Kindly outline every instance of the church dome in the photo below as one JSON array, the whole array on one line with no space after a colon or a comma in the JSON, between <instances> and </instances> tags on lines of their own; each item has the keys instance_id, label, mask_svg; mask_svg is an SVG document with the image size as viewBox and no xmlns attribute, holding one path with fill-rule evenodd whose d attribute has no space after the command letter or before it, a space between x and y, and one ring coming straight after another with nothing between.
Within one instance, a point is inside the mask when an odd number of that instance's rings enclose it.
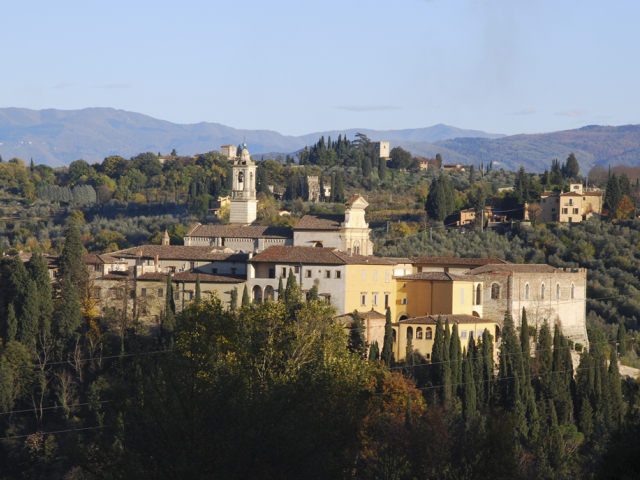
<instances>
[{"instance_id":1,"label":"church dome","mask_svg":"<svg viewBox=\"0 0 640 480\"><path fill-rule=\"evenodd\" d=\"M245 164L249 164L251 161L250 154L247 149L246 146L246 144L244 144L243 147L243 149L241 153L241 163Z\"/></svg>"}]
</instances>

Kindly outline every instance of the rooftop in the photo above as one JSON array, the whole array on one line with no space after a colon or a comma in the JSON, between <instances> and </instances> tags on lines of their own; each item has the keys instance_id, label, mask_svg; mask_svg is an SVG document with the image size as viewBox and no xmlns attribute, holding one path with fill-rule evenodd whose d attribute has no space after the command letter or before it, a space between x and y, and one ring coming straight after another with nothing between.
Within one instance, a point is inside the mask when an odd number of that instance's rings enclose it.
<instances>
[{"instance_id":1,"label":"rooftop","mask_svg":"<svg viewBox=\"0 0 640 480\"><path fill-rule=\"evenodd\" d=\"M546 264L507 264L505 265L486 265L469 271L469 275L475 275L491 273L551 273L564 272L563 269L555 268Z\"/></svg>"},{"instance_id":2,"label":"rooftop","mask_svg":"<svg viewBox=\"0 0 640 480\"><path fill-rule=\"evenodd\" d=\"M435 325L439 316L443 324L448 319L450 324L460 324L491 323L497 323L491 320L464 314L452 314L448 315L432 315L408 318L410 319L401 320L393 325L408 324L422 324Z\"/></svg>"},{"instance_id":3,"label":"rooftop","mask_svg":"<svg viewBox=\"0 0 640 480\"><path fill-rule=\"evenodd\" d=\"M178 281L195 282L199 273L201 283L242 283L246 281L246 277L238 275L214 275L196 272L192 269L187 271L172 274L172 281ZM166 282L168 275L163 273L145 273L137 277L137 280L144 281L162 281Z\"/></svg>"},{"instance_id":4,"label":"rooftop","mask_svg":"<svg viewBox=\"0 0 640 480\"><path fill-rule=\"evenodd\" d=\"M505 260L489 258L463 258L455 257L457 258L449 257L415 257L410 259L412 264L423 264L446 265L476 266L479 266L491 264L509 264Z\"/></svg>"},{"instance_id":5,"label":"rooftop","mask_svg":"<svg viewBox=\"0 0 640 480\"><path fill-rule=\"evenodd\" d=\"M193 260L220 261L243 262L248 259L248 254L226 252L222 249L218 247L196 246L172 245L142 245L140 246L131 248L111 253L110 256L115 259L126 258L154 258L158 256L160 260Z\"/></svg>"},{"instance_id":6,"label":"rooftop","mask_svg":"<svg viewBox=\"0 0 640 480\"><path fill-rule=\"evenodd\" d=\"M422 272L420 273L413 274L402 276L393 277L399 280L416 280L439 281L465 281L469 282L474 280L472 275L457 275L444 272Z\"/></svg>"},{"instance_id":7,"label":"rooftop","mask_svg":"<svg viewBox=\"0 0 640 480\"><path fill-rule=\"evenodd\" d=\"M206 225L196 224L184 237L210 237L233 238L282 238L287 239L293 237L292 230L287 227L277 227L265 226L232 224L226 225Z\"/></svg>"},{"instance_id":8,"label":"rooftop","mask_svg":"<svg viewBox=\"0 0 640 480\"><path fill-rule=\"evenodd\" d=\"M295 230L340 230L342 224L345 220L345 214L320 214L318 215L304 215L293 228Z\"/></svg>"},{"instance_id":9,"label":"rooftop","mask_svg":"<svg viewBox=\"0 0 640 480\"><path fill-rule=\"evenodd\" d=\"M358 255L351 255L341 252L336 249L313 247L289 246L272 246L253 257L250 261L253 262L313 264L328 264L335 265L358 264L395 265L394 261L379 257Z\"/></svg>"}]
</instances>

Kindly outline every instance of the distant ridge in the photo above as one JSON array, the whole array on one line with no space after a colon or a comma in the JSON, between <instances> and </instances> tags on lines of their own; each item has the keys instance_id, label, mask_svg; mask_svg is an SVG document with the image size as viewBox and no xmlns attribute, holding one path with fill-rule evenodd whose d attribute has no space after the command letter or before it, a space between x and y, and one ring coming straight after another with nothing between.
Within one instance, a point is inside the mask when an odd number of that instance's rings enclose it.
<instances>
[{"instance_id":1,"label":"distant ridge","mask_svg":"<svg viewBox=\"0 0 640 480\"><path fill-rule=\"evenodd\" d=\"M0 113L0 154L6 159L17 157L54 166L68 165L71 161L82 158L89 162L101 161L109 155L120 155L127 158L145 151L168 153L174 148L181 154L188 155L217 150L224 144L241 144L245 136L252 153L267 152L293 152L317 141L322 135L336 139L340 133L352 139L357 132L362 132L376 140L430 142L468 136L499 138L503 136L474 130L465 130L443 125L417 129L378 131L367 129L349 129L341 131L318 132L297 137L283 135L274 131L237 129L216 123L178 124L156 119L142 114L109 108L90 108L79 110L33 110L18 108L1 108Z\"/></svg>"},{"instance_id":2,"label":"distant ridge","mask_svg":"<svg viewBox=\"0 0 640 480\"><path fill-rule=\"evenodd\" d=\"M91 163L101 161L109 155L120 155L127 158L146 151L167 154L174 148L182 155L191 155L219 149L222 144L241 144L245 137L252 154L259 156L263 153L292 153L316 142L322 136L336 140L341 133L352 140L357 132L365 133L370 139L391 141L391 147L400 146L412 152L414 156L434 157L439 152L447 163L479 164L493 162L496 168L516 169L523 165L527 170L540 172L549 167L554 157L564 161L572 151L576 154L584 174L593 164L634 165L640 164L640 125L612 126L587 126L579 129L539 134L526 134L507 136L475 130L466 130L441 124L424 128L380 131L368 129L352 129L316 132L300 136L286 136L274 131L238 129L216 123L178 124L156 119L142 114L109 108L90 108L79 110L33 110L18 108L2 108L0 112L0 154L6 160L16 157L56 166L64 166L81 157Z\"/></svg>"}]
</instances>

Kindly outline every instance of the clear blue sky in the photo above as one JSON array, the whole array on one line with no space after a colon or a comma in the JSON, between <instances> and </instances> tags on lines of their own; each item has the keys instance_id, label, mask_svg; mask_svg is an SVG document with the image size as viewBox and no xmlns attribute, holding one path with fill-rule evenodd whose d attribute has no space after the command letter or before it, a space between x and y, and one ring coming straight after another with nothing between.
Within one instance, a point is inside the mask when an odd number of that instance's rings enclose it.
<instances>
[{"instance_id":1,"label":"clear blue sky","mask_svg":"<svg viewBox=\"0 0 640 480\"><path fill-rule=\"evenodd\" d=\"M424 127L439 123L506 134L553 131L593 124L619 125L640 122L640 1L507 0L501 1L433 0L355 1L264 0L204 1L47 1L3 1L0 16L0 107L77 109L98 106L129 110L178 123L216 122L238 128L269 129L292 135L346 128L398 129Z\"/></svg>"}]
</instances>

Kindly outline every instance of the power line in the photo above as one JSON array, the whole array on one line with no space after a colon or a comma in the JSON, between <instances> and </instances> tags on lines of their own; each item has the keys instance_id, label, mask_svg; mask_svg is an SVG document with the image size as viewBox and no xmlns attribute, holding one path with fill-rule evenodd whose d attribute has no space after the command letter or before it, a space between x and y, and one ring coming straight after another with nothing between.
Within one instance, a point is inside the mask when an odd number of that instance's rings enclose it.
<instances>
[{"instance_id":1,"label":"power line","mask_svg":"<svg viewBox=\"0 0 640 480\"><path fill-rule=\"evenodd\" d=\"M152 355L162 353L172 352L172 350L164 350L160 351L148 352L132 353L128 354L116 355L105 357L94 357L86 359L81 359L74 362L79 363L86 362L94 360L106 360L111 359L128 357L135 356L148 355ZM69 360L57 362L47 363L47 366L50 366L64 364L70 364ZM26 365L14 367L12 368L40 368L40 365L35 364L31 365Z\"/></svg>"},{"instance_id":2,"label":"power line","mask_svg":"<svg viewBox=\"0 0 640 480\"><path fill-rule=\"evenodd\" d=\"M73 432L86 430L106 428L110 425L103 425L105 426L86 427L82 428L62 430L49 432L35 432L31 434L20 435L4 437L0 437L0 440L5 440L12 439L29 437L35 435L39 433L42 435L49 435L63 433Z\"/></svg>"},{"instance_id":3,"label":"power line","mask_svg":"<svg viewBox=\"0 0 640 480\"><path fill-rule=\"evenodd\" d=\"M0 412L0 415L6 415L15 413L36 412L40 410L47 410L61 408L66 408L62 405L57 405L57 406L38 408L29 409L23 410L17 410L6 412ZM68 405L65 407L70 409L76 407L89 405L92 403L82 403L78 404ZM110 401L99 401L98 403L102 404L107 403Z\"/></svg>"}]
</instances>

